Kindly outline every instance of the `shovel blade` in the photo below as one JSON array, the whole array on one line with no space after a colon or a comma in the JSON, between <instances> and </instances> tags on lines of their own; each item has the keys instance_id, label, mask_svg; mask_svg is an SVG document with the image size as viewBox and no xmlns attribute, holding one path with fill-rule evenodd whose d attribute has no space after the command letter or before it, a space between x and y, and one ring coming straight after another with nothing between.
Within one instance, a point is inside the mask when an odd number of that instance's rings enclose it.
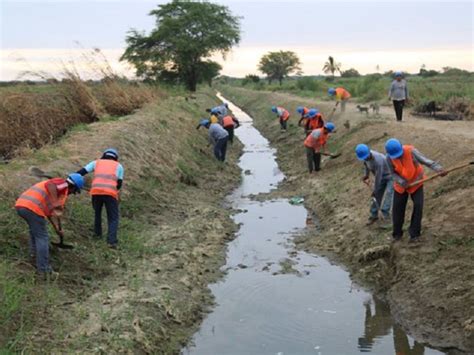
<instances>
[{"instance_id":1,"label":"shovel blade","mask_svg":"<svg viewBox=\"0 0 474 355\"><path fill-rule=\"evenodd\" d=\"M51 244L56 247L62 249L73 249L74 247L75 246L59 242L52 242Z\"/></svg>"}]
</instances>

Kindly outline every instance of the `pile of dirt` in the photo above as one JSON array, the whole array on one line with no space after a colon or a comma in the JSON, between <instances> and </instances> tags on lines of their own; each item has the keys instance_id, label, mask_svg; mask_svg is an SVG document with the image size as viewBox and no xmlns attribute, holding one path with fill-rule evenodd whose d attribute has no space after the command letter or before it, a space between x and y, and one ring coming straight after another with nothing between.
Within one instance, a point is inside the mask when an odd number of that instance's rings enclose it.
<instances>
[{"instance_id":1,"label":"pile of dirt","mask_svg":"<svg viewBox=\"0 0 474 355\"><path fill-rule=\"evenodd\" d=\"M419 340L438 347L474 351L474 292L474 263L473 259L474 245L474 169L469 168L432 181L425 186L425 205L422 244L408 245L406 235L401 243L391 244L391 224L385 222L369 227L365 225L369 214L370 196L367 188L361 181L363 166L355 159L354 148L359 143L366 143L381 153L388 137L399 137L404 143L413 144L425 155L440 162L447 168L472 159L474 155L474 137L467 132L474 132L474 126L466 127L471 122L460 122L465 133L457 134L456 127L446 128L445 122L424 120L396 123L383 115L378 119L366 119L350 105L346 114L337 113L332 119L338 128L329 141L329 149L343 154L337 159L324 161L322 171L315 175L309 175L306 169L306 159L303 145L304 135L302 128L297 127L297 113L290 118L289 132L281 133L278 121L270 109L272 105L280 105L294 112L297 106L317 107L324 113L330 113L333 104L321 103L285 94L260 92L225 86L220 89L226 97L247 111L255 120L256 125L277 150L280 167L288 177L281 189L286 196L304 196L306 207L315 213L321 225L297 241L300 248L334 257L349 267L355 278L367 282L388 298L395 316L404 328Z\"/></svg>"},{"instance_id":2,"label":"pile of dirt","mask_svg":"<svg viewBox=\"0 0 474 355\"><path fill-rule=\"evenodd\" d=\"M240 172L235 163L242 149L238 142L230 148L229 161L224 164L216 161L207 142L207 131L194 129L205 108L218 103L212 93L203 93L190 100L176 95L149 105L137 113L114 121L100 122L80 126L58 142L36 151L24 151L22 157L0 167L0 255L0 348L6 351L44 352L163 353L177 353L196 330L203 315L212 303L212 296L207 285L221 277L219 267L224 263L226 242L233 237L235 225L229 217L231 211L221 205L225 195L239 182ZM56 281L44 283L34 277L34 270L28 263L28 234L26 225L13 210L14 201L22 191L38 181L28 173L30 166L36 166L53 175L62 176L99 157L106 147L117 147L126 172L120 207L119 251L107 248L104 240L97 240L92 237L93 213L88 195L70 196L64 222L66 242L76 245L73 250L51 250L51 264L60 274Z\"/></svg>"}]
</instances>

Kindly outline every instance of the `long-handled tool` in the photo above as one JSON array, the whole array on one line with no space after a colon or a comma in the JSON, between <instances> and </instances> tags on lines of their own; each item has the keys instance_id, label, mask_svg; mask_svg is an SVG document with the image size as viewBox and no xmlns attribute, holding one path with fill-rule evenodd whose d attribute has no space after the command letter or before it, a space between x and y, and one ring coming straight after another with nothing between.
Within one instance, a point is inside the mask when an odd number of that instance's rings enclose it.
<instances>
[{"instance_id":1,"label":"long-handled tool","mask_svg":"<svg viewBox=\"0 0 474 355\"><path fill-rule=\"evenodd\" d=\"M55 242L51 242L52 245L62 249L73 249L74 247L73 245L65 244L64 241L64 233L62 229L61 220L58 216L57 220L58 222L57 226L52 219L53 218L48 218L48 219L56 233L59 237L60 240L59 243Z\"/></svg>"},{"instance_id":2,"label":"long-handled tool","mask_svg":"<svg viewBox=\"0 0 474 355\"><path fill-rule=\"evenodd\" d=\"M381 215L380 210L380 206L376 198L373 193L373 189L371 186L369 181L364 181L364 183L368 188L370 190L371 196L371 201L374 203L377 210L377 216L382 219L384 219L383 215Z\"/></svg>"},{"instance_id":3,"label":"long-handled tool","mask_svg":"<svg viewBox=\"0 0 474 355\"><path fill-rule=\"evenodd\" d=\"M337 157L341 156L342 153L337 153L335 154L323 152L320 152L321 155L330 157L332 159L339 158Z\"/></svg>"},{"instance_id":4,"label":"long-handled tool","mask_svg":"<svg viewBox=\"0 0 474 355\"><path fill-rule=\"evenodd\" d=\"M37 177L38 178L45 178L49 179L53 178L53 176L44 172L43 170L37 167L33 166L32 165L29 169L29 173L33 176ZM89 191L89 189L85 187L83 187L82 190L87 191Z\"/></svg>"},{"instance_id":5,"label":"long-handled tool","mask_svg":"<svg viewBox=\"0 0 474 355\"><path fill-rule=\"evenodd\" d=\"M427 182L434 179L438 177L457 170L467 167L471 165L474 165L474 161L469 161L471 162L464 163L451 168L444 171L431 176L414 182L407 186L407 187L411 187L421 183Z\"/></svg>"}]
</instances>

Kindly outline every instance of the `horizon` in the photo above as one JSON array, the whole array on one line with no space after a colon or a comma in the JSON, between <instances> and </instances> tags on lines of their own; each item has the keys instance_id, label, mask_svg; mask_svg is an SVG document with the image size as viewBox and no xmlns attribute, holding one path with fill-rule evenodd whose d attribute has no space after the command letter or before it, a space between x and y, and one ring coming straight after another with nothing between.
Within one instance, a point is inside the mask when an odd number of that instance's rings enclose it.
<instances>
[{"instance_id":1,"label":"horizon","mask_svg":"<svg viewBox=\"0 0 474 355\"><path fill-rule=\"evenodd\" d=\"M323 65L329 55L342 64L342 70L354 68L362 74L375 73L377 65L381 73L391 70L401 70L408 73L416 73L423 65L428 69L440 71L445 66L460 68L472 72L474 68L473 29L472 15L473 3L465 1L446 3L436 1L400 2L300 2L254 1L216 1L229 7L234 15L241 16L242 41L227 54L225 60L217 54L210 57L224 66L221 75L243 77L248 74L263 75L256 69L261 56L270 51L293 50L300 58L304 76L321 75ZM133 71L126 63L117 61L124 49L126 32L132 28L148 32L154 27L154 18L148 15L149 11L165 1L90 1L83 3L76 1L40 0L20 1L3 0L2 5L2 23L0 57L1 64L0 81L16 80L20 72L44 70L57 77L63 63L74 61L86 79L89 74L81 53L100 47L115 71L126 76L133 76ZM283 17L285 26L278 25ZM116 21L103 21L111 17ZM404 14L398 14L402 7Z\"/></svg>"}]
</instances>

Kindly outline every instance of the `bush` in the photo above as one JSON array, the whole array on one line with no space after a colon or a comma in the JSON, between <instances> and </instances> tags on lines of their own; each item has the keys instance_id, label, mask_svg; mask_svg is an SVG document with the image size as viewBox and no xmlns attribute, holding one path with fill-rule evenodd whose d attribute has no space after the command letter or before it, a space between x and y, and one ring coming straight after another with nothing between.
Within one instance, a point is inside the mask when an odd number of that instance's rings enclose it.
<instances>
[{"instance_id":1,"label":"bush","mask_svg":"<svg viewBox=\"0 0 474 355\"><path fill-rule=\"evenodd\" d=\"M356 69L352 68L347 70L341 73L341 77L345 78L356 77L360 77L360 74Z\"/></svg>"},{"instance_id":2,"label":"bush","mask_svg":"<svg viewBox=\"0 0 474 355\"><path fill-rule=\"evenodd\" d=\"M321 86L318 80L310 78L311 77L305 77L301 78L296 81L296 85L297 89L302 90L312 91L316 91L320 90L320 86Z\"/></svg>"}]
</instances>

